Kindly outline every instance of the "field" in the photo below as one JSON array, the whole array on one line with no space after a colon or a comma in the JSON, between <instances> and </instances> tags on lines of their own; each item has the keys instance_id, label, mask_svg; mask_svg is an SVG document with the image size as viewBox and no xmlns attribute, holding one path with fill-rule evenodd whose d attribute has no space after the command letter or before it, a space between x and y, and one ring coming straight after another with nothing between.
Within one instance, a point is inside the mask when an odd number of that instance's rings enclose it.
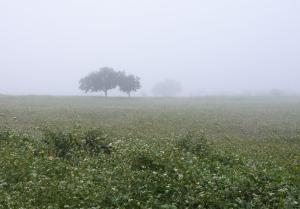
<instances>
[{"instance_id":1,"label":"field","mask_svg":"<svg viewBox=\"0 0 300 209\"><path fill-rule=\"evenodd\" d=\"M160 208L164 209L205 208L300 208L300 97L211 97L189 98L105 98L98 97L0 96L0 208L52 209L61 208Z\"/></svg>"}]
</instances>

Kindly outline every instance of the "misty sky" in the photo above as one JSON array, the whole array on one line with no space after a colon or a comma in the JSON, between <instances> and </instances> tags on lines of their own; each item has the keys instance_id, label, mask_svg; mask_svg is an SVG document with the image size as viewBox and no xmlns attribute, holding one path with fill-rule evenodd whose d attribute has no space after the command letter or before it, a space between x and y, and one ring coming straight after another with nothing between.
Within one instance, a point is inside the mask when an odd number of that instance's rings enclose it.
<instances>
[{"instance_id":1,"label":"misty sky","mask_svg":"<svg viewBox=\"0 0 300 209\"><path fill-rule=\"evenodd\" d=\"M165 79L174 79L181 82L186 95L248 91L261 92L276 88L300 93L300 0L178 0L53 0L49 1L33 0L0 0L0 93L9 94L82 94L78 89L78 80L90 72L106 66L136 74L142 78L143 89L139 92L149 92L155 83Z\"/></svg>"}]
</instances>

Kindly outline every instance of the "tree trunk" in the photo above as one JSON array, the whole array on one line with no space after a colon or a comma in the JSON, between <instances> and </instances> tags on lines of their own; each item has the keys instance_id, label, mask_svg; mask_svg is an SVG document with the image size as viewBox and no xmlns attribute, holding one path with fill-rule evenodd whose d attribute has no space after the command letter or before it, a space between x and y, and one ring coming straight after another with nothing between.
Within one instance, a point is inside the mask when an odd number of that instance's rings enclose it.
<instances>
[{"instance_id":1,"label":"tree trunk","mask_svg":"<svg viewBox=\"0 0 300 209\"><path fill-rule=\"evenodd\" d=\"M130 92L127 92L129 98L130 96L131 98L131 96Z\"/></svg>"},{"instance_id":2,"label":"tree trunk","mask_svg":"<svg viewBox=\"0 0 300 209\"><path fill-rule=\"evenodd\" d=\"M107 90L104 91L105 95L105 98L107 98L108 94L107 95Z\"/></svg>"}]
</instances>

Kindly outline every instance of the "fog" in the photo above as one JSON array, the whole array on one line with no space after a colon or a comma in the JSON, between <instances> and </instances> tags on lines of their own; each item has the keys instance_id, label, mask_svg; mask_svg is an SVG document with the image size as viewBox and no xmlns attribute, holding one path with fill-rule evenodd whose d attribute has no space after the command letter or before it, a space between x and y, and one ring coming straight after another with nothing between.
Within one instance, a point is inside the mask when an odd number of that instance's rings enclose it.
<instances>
[{"instance_id":1,"label":"fog","mask_svg":"<svg viewBox=\"0 0 300 209\"><path fill-rule=\"evenodd\" d=\"M177 80L182 84L183 90L182 95L237 94L244 92L257 93L267 92L271 89L281 89L286 92L293 93L300 92L300 0L226 0L212 0L208 1L194 0L71 0L53 0L49 1L31 0L0 0L0 94L40 94L63 95L83 95L78 88L78 80L90 72L105 66L135 74L141 78L142 88L136 95L151 95L151 90L154 84L165 79Z\"/></svg>"}]
</instances>

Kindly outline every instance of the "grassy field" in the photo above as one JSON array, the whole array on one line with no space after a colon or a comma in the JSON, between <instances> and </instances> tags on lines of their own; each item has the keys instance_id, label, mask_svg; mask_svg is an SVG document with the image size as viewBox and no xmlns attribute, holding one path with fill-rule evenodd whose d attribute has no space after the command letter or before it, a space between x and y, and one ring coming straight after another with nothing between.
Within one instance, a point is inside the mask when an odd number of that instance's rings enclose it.
<instances>
[{"instance_id":1,"label":"grassy field","mask_svg":"<svg viewBox=\"0 0 300 209\"><path fill-rule=\"evenodd\" d=\"M31 209L54 208L161 208L167 209L196 208L300 208L300 97L212 97L190 98L134 98L68 97L32 96L21 97L0 96L0 208L27 208Z\"/></svg>"}]
</instances>

